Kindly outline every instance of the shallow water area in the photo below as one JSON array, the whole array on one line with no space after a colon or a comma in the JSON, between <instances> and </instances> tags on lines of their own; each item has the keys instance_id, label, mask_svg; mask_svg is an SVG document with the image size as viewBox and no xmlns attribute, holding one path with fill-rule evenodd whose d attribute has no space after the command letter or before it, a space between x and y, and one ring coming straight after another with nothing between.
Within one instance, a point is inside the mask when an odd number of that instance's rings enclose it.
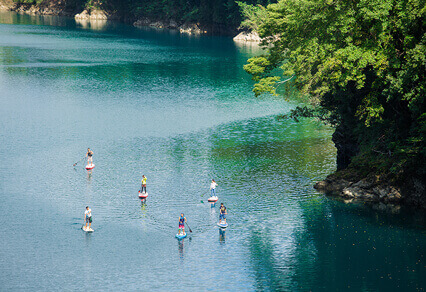
<instances>
[{"instance_id":1,"label":"shallow water area","mask_svg":"<svg viewBox=\"0 0 426 292\"><path fill-rule=\"evenodd\" d=\"M139 29L117 23L81 23L67 18L30 16L4 12L0 14L0 179L1 214L0 241L0 290L155 290L216 291L223 287L231 291L337 291L349 288L368 291L391 290L422 291L426 288L425 231L425 214L403 208L389 211L327 198L313 189L313 183L334 171L336 150L331 140L333 130L312 119L278 121L277 116L287 112L297 104L270 96L255 97L251 91L252 81L242 68L248 58L260 52L256 47L237 45L230 38L207 36L188 36L165 30ZM82 232L84 210L88 204L92 210L94 233ZM187 239L176 240L180 212L188 218ZM94 151L95 169L86 171L83 157L88 146ZM143 202L137 197L142 173L147 176L148 198ZM217 226L221 201L227 206L227 229L222 229ZM210 181L213 177L218 184L216 205L208 203Z\"/></svg>"}]
</instances>

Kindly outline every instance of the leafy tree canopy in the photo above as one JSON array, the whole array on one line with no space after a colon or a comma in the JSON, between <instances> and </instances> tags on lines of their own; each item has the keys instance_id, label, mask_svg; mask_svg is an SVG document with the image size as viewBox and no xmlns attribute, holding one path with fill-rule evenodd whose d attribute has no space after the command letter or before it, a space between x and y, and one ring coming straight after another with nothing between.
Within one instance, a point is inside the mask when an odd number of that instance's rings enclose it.
<instances>
[{"instance_id":1,"label":"leafy tree canopy","mask_svg":"<svg viewBox=\"0 0 426 292\"><path fill-rule=\"evenodd\" d=\"M253 91L258 95L267 92L274 94L279 83L298 87L302 94L309 94L312 106L326 111L330 122L334 125L345 129L346 135L352 136L360 147L362 156L368 152L380 153L379 158L385 156L388 161L392 161L391 165L385 163L383 167L398 172L410 165L417 168L416 159L426 158L424 143L426 119L425 109L426 35L426 9L424 0L280 0L275 4L271 4L266 7L243 5L246 24L257 30L262 38L266 54L249 59L244 68L256 82Z\"/></svg>"}]
</instances>

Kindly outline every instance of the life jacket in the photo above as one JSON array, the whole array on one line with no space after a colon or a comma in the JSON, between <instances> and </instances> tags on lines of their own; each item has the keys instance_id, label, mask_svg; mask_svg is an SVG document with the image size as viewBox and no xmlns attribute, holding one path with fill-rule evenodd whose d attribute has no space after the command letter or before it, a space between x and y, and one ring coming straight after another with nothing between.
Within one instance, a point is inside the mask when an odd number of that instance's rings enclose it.
<instances>
[{"instance_id":1,"label":"life jacket","mask_svg":"<svg viewBox=\"0 0 426 292\"><path fill-rule=\"evenodd\" d=\"M224 206L222 207L220 207L220 211L223 215L226 211L226 207Z\"/></svg>"},{"instance_id":2,"label":"life jacket","mask_svg":"<svg viewBox=\"0 0 426 292\"><path fill-rule=\"evenodd\" d=\"M142 184L144 184L145 186L147 179L145 176L143 179L142 177Z\"/></svg>"},{"instance_id":3,"label":"life jacket","mask_svg":"<svg viewBox=\"0 0 426 292\"><path fill-rule=\"evenodd\" d=\"M179 225L184 225L184 217L180 217L179 221Z\"/></svg>"}]
</instances>

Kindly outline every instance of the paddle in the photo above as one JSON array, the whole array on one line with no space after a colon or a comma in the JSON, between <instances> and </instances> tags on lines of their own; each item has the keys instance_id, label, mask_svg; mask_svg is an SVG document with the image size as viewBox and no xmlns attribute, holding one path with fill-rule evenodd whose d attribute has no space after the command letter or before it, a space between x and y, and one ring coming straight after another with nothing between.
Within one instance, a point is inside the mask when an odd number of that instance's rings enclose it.
<instances>
[{"instance_id":1,"label":"paddle","mask_svg":"<svg viewBox=\"0 0 426 292\"><path fill-rule=\"evenodd\" d=\"M190 227L186 221L186 225L188 226L190 232L192 233L192 231Z\"/></svg>"},{"instance_id":2,"label":"paddle","mask_svg":"<svg viewBox=\"0 0 426 292\"><path fill-rule=\"evenodd\" d=\"M202 197L211 189L209 189L200 196Z\"/></svg>"},{"instance_id":3,"label":"paddle","mask_svg":"<svg viewBox=\"0 0 426 292\"><path fill-rule=\"evenodd\" d=\"M74 166L78 165L77 164L85 159L85 157L84 157L79 161L77 161L77 162L72 165Z\"/></svg>"}]
</instances>

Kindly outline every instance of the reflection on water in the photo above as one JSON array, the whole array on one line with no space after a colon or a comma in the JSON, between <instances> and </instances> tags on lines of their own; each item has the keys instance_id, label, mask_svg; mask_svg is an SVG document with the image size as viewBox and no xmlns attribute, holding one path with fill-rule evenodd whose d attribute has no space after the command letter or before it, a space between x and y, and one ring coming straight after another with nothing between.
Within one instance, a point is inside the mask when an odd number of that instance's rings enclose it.
<instances>
[{"instance_id":1,"label":"reflection on water","mask_svg":"<svg viewBox=\"0 0 426 292\"><path fill-rule=\"evenodd\" d=\"M227 231L221 228L219 228L219 243L224 244L225 244L226 232Z\"/></svg>"},{"instance_id":2,"label":"reflection on water","mask_svg":"<svg viewBox=\"0 0 426 292\"><path fill-rule=\"evenodd\" d=\"M371 291L384 290L422 290L425 286L425 214L408 210L344 202L327 198L313 190L312 185L335 169L335 149L331 140L332 130L310 119L279 121L275 116L288 112L293 105L271 96L256 98L252 95L250 78L241 68L256 48L236 45L231 39L205 36L194 37L109 23L96 31L88 24L84 29L72 19L22 16L11 13L0 13L0 85L0 154L5 167L1 168L0 209L4 223L0 229L0 283L3 290L47 290L58 286L65 290L81 290L82 282L86 290L176 290L177 280L182 290L213 290L219 278L230 291L339 291L349 289ZM81 166L71 167L88 145L96 149L97 168L88 172ZM95 216L96 231L89 235L80 230L80 216L86 205L90 206ZM193 231L189 237L181 241L176 241L177 217L183 211ZM202 201L211 177L220 184L218 205ZM150 178L149 205L137 197L142 173ZM220 201L227 206L230 227L225 231L217 227ZM53 221L56 227L53 233L50 225Z\"/></svg>"},{"instance_id":3,"label":"reflection on water","mask_svg":"<svg viewBox=\"0 0 426 292\"><path fill-rule=\"evenodd\" d=\"M107 20L89 19L75 19L75 24L76 22L77 27L80 27L84 29L88 29L97 31L101 31L106 29L107 27Z\"/></svg>"},{"instance_id":4,"label":"reflection on water","mask_svg":"<svg viewBox=\"0 0 426 292\"><path fill-rule=\"evenodd\" d=\"M183 259L184 257L184 243L185 239L180 240L176 241L178 242L178 250L180 258Z\"/></svg>"}]
</instances>

